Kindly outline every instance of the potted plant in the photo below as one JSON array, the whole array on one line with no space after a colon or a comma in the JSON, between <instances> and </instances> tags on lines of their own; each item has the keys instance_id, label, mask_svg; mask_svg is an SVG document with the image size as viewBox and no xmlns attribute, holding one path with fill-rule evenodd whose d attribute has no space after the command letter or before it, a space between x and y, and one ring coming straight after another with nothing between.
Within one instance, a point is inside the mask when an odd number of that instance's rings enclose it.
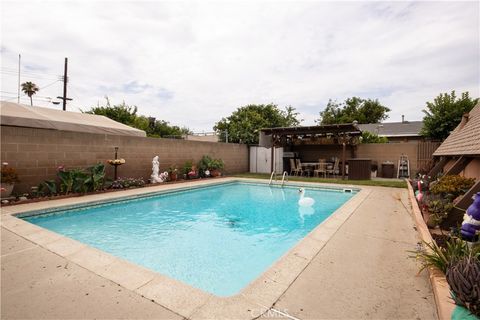
<instances>
[{"instance_id":1,"label":"potted plant","mask_svg":"<svg viewBox=\"0 0 480 320\"><path fill-rule=\"evenodd\" d=\"M184 163L183 170L184 178L187 179L193 179L198 178L198 170L196 165L194 165L192 161L188 161Z\"/></svg>"},{"instance_id":2,"label":"potted plant","mask_svg":"<svg viewBox=\"0 0 480 320\"><path fill-rule=\"evenodd\" d=\"M197 166L196 165L192 165L191 170L187 173L188 179L195 179L199 178Z\"/></svg>"},{"instance_id":3,"label":"potted plant","mask_svg":"<svg viewBox=\"0 0 480 320\"><path fill-rule=\"evenodd\" d=\"M198 163L198 169L200 177L204 178L209 177L210 177L211 173L210 174L212 160L213 160L210 156L206 155L204 155Z\"/></svg>"},{"instance_id":4,"label":"potted plant","mask_svg":"<svg viewBox=\"0 0 480 320\"><path fill-rule=\"evenodd\" d=\"M221 170L224 168L224 163L222 159L212 159L212 160L210 163L210 173L212 177L214 177L221 176L222 174Z\"/></svg>"},{"instance_id":5,"label":"potted plant","mask_svg":"<svg viewBox=\"0 0 480 320\"><path fill-rule=\"evenodd\" d=\"M168 168L169 180L172 181L177 181L178 177L178 169L176 165L174 164L173 164Z\"/></svg>"},{"instance_id":6,"label":"potted plant","mask_svg":"<svg viewBox=\"0 0 480 320\"><path fill-rule=\"evenodd\" d=\"M6 198L10 196L14 187L14 183L19 182L18 175L15 169L11 167L8 167L8 163L4 162L2 165L0 178L1 184L1 198Z\"/></svg>"}]
</instances>

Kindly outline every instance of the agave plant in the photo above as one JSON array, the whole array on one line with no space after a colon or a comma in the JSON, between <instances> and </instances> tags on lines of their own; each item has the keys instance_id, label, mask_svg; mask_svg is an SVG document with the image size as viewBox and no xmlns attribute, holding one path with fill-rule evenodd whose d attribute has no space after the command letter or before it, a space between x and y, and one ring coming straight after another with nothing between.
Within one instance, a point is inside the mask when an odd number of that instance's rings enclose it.
<instances>
[{"instance_id":1,"label":"agave plant","mask_svg":"<svg viewBox=\"0 0 480 320\"><path fill-rule=\"evenodd\" d=\"M447 269L446 276L447 281L453 293L455 303L466 308L473 314L480 317L480 261L477 257L470 255L455 263Z\"/></svg>"}]
</instances>

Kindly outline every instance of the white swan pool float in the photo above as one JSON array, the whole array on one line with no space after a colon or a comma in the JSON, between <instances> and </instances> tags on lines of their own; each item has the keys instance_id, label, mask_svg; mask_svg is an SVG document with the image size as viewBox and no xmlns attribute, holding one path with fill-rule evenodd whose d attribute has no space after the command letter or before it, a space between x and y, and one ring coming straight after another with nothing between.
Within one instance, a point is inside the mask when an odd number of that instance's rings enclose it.
<instances>
[{"instance_id":1,"label":"white swan pool float","mask_svg":"<svg viewBox=\"0 0 480 320\"><path fill-rule=\"evenodd\" d=\"M298 204L303 207L310 207L314 205L315 201L314 199L309 197L305 197L305 190L304 188L300 188L299 191L300 195L300 199L298 200Z\"/></svg>"}]
</instances>

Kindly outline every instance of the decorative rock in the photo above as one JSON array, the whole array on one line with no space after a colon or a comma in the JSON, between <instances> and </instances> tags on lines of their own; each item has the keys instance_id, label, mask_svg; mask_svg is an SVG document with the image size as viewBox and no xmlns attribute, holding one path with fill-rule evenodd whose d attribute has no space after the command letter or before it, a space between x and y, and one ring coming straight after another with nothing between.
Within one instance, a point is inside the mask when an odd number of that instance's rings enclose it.
<instances>
[{"instance_id":1,"label":"decorative rock","mask_svg":"<svg viewBox=\"0 0 480 320\"><path fill-rule=\"evenodd\" d=\"M3 204L7 204L10 202L7 200L2 200L1 203Z\"/></svg>"},{"instance_id":2,"label":"decorative rock","mask_svg":"<svg viewBox=\"0 0 480 320\"><path fill-rule=\"evenodd\" d=\"M19 201L23 201L28 200L28 198L24 196L22 196L18 198Z\"/></svg>"}]
</instances>

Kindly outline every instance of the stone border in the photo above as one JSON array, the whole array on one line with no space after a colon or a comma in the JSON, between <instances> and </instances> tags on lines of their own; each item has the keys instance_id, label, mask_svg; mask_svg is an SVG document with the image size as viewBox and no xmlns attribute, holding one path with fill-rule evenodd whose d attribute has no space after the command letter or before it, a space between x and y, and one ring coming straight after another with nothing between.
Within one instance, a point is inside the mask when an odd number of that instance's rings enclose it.
<instances>
[{"instance_id":1,"label":"stone border","mask_svg":"<svg viewBox=\"0 0 480 320\"><path fill-rule=\"evenodd\" d=\"M439 319L450 319L455 306L450 296L450 290L444 274L439 269L432 267L428 268L430 282L431 282L435 300L437 312ZM421 238L424 242L431 243L434 241L423 218L422 214L419 207L411 184L407 180L409 199L412 207L412 211L416 226Z\"/></svg>"},{"instance_id":2,"label":"stone border","mask_svg":"<svg viewBox=\"0 0 480 320\"><path fill-rule=\"evenodd\" d=\"M153 188L127 190L123 193L90 195L80 198L71 198L13 206L2 209L1 225L10 231L74 263L145 297L182 316L191 319L233 318L238 319L255 319L271 309L273 305L310 263L313 259L362 202L367 198L372 189L360 188L346 185L336 189L347 188L360 191L309 233L265 271L237 294L229 297L219 297L176 280L109 254L77 241L37 226L16 217L27 212L95 203L148 195L153 193L177 191L192 187L218 184L218 181L196 181L177 187L173 185L162 185ZM332 189L332 185L306 182L290 182L288 186L308 186ZM223 178L221 183L241 181L265 184L265 180L238 178Z\"/></svg>"}]
</instances>

